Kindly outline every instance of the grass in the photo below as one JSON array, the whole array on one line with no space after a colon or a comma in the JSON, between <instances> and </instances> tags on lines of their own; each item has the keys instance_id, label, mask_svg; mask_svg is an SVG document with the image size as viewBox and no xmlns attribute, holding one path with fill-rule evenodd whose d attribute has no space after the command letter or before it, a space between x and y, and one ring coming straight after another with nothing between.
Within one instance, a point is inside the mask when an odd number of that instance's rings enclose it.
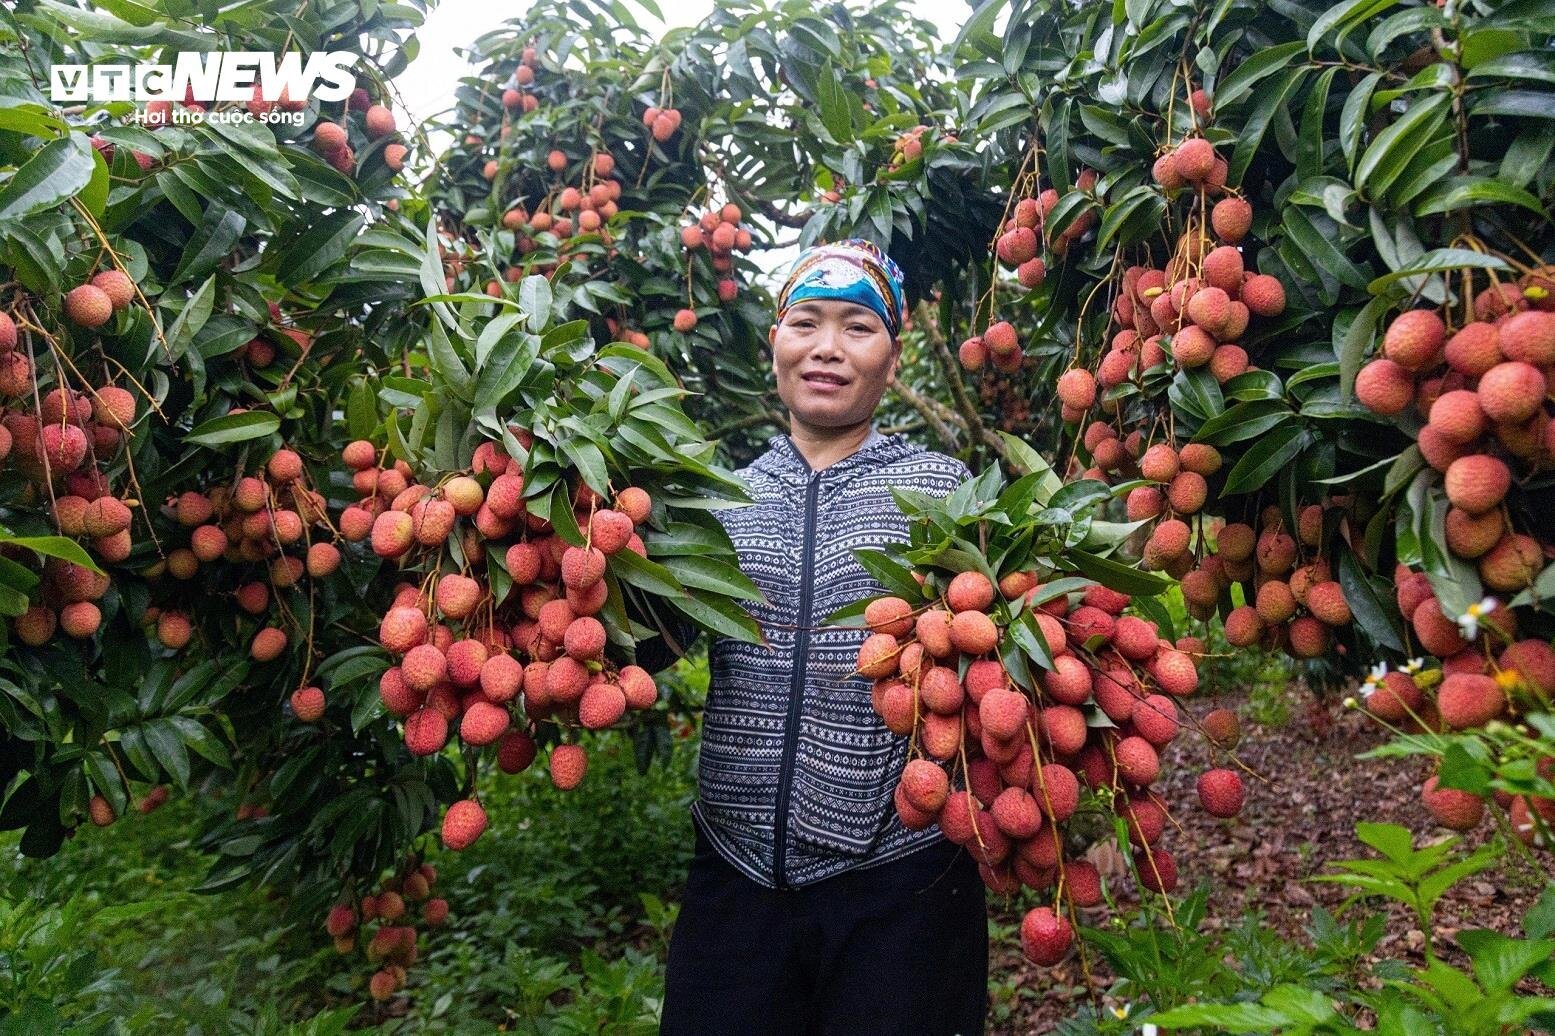
<instances>
[{"instance_id":1,"label":"grass","mask_svg":"<svg viewBox=\"0 0 1555 1036\"><path fill-rule=\"evenodd\" d=\"M15 851L15 836L4 836L0 873L0 1036L15 1032L140 1033L168 1027L180 1032L323 1033L378 1023L388 1032L472 1033L655 1032L667 934L693 842L690 818L695 752L687 741L639 774L629 739L613 734L596 741L584 786L566 795L551 788L541 765L519 776L488 781L483 796L492 825L476 845L462 854L445 853L423 839L439 874L436 891L452 904L448 924L421 936L421 959L410 971L406 997L381 1010L368 1000L365 984L373 969L360 955L341 957L330 948L320 917L292 915L285 900L254 889L195 894L210 860L192 846L204 810L230 808L193 794L146 817L133 813L106 830L84 828L52 860L26 860Z\"/></svg>"}]
</instances>

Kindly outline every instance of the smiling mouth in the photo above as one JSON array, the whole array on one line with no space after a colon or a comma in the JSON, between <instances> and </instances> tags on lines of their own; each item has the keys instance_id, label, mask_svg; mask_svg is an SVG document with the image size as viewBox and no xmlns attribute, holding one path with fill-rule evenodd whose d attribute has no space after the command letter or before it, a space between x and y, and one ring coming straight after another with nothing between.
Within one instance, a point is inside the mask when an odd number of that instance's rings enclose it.
<instances>
[{"instance_id":1,"label":"smiling mouth","mask_svg":"<svg viewBox=\"0 0 1555 1036\"><path fill-rule=\"evenodd\" d=\"M811 372L802 375L802 379L808 383L828 384L840 386L848 384L848 380L838 375L822 372Z\"/></svg>"}]
</instances>

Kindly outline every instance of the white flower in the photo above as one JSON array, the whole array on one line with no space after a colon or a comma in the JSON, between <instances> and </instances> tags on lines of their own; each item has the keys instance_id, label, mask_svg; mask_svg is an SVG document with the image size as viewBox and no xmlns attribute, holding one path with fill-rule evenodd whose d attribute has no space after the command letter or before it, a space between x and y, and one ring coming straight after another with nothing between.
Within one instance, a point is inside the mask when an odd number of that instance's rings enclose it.
<instances>
[{"instance_id":1,"label":"white flower","mask_svg":"<svg viewBox=\"0 0 1555 1036\"><path fill-rule=\"evenodd\" d=\"M1419 672L1424 668L1425 660L1421 657L1415 657L1410 659L1400 667L1400 671L1411 676Z\"/></svg>"},{"instance_id":2,"label":"white flower","mask_svg":"<svg viewBox=\"0 0 1555 1036\"><path fill-rule=\"evenodd\" d=\"M1145 1023L1140 1030L1141 1036L1158 1036L1158 1027L1152 1023Z\"/></svg>"},{"instance_id":3,"label":"white flower","mask_svg":"<svg viewBox=\"0 0 1555 1036\"><path fill-rule=\"evenodd\" d=\"M1496 599L1490 597L1486 597L1477 603L1469 605L1466 611L1455 619L1462 635L1467 639L1474 639L1478 634L1480 621L1497 607Z\"/></svg>"},{"instance_id":4,"label":"white flower","mask_svg":"<svg viewBox=\"0 0 1555 1036\"><path fill-rule=\"evenodd\" d=\"M1378 662L1371 667L1368 674L1363 683L1362 688L1363 696L1368 699L1382 686L1384 678L1388 671L1387 662Z\"/></svg>"}]
</instances>

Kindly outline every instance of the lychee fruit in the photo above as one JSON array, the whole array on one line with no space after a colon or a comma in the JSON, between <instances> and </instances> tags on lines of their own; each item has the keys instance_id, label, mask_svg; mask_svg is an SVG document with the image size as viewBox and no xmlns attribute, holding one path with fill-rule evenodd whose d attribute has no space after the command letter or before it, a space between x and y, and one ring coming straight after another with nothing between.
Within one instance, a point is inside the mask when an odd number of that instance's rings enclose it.
<instances>
[{"instance_id":1,"label":"lychee fruit","mask_svg":"<svg viewBox=\"0 0 1555 1036\"><path fill-rule=\"evenodd\" d=\"M486 829L488 821L486 813L479 803L471 799L463 799L450 805L444 817L442 828L442 841L445 848L456 851L460 851L472 845Z\"/></svg>"},{"instance_id":2,"label":"lychee fruit","mask_svg":"<svg viewBox=\"0 0 1555 1036\"><path fill-rule=\"evenodd\" d=\"M1054 912L1053 908L1042 906L1031 909L1024 917L1021 926L1021 943L1023 952L1028 959L1039 966L1054 966L1066 957L1074 943L1074 932L1068 920Z\"/></svg>"},{"instance_id":3,"label":"lychee fruit","mask_svg":"<svg viewBox=\"0 0 1555 1036\"><path fill-rule=\"evenodd\" d=\"M1231 818L1239 814L1244 804L1245 793L1241 776L1232 769L1218 768L1207 771L1198 778L1197 790L1200 801L1207 812L1218 818Z\"/></svg>"},{"instance_id":4,"label":"lychee fruit","mask_svg":"<svg viewBox=\"0 0 1555 1036\"><path fill-rule=\"evenodd\" d=\"M401 671L408 686L417 691L427 692L447 678L447 660L444 652L432 644L421 644L409 649L401 663Z\"/></svg>"},{"instance_id":5,"label":"lychee fruit","mask_svg":"<svg viewBox=\"0 0 1555 1036\"><path fill-rule=\"evenodd\" d=\"M1536 367L1523 361L1510 361L1496 365L1482 376L1477 387L1478 400L1486 415L1493 421L1503 424L1514 424L1524 422L1542 409L1547 390L1546 376Z\"/></svg>"},{"instance_id":6,"label":"lychee fruit","mask_svg":"<svg viewBox=\"0 0 1555 1036\"><path fill-rule=\"evenodd\" d=\"M485 700L479 700L470 704L462 717L460 727L460 738L467 744L478 746L492 744L506 732L512 719L506 709L501 706Z\"/></svg>"},{"instance_id":7,"label":"lychee fruit","mask_svg":"<svg viewBox=\"0 0 1555 1036\"><path fill-rule=\"evenodd\" d=\"M1283 284L1274 276L1267 274L1257 274L1248 278L1242 285L1240 301L1246 305L1251 314L1263 317L1272 317L1280 315L1286 307L1286 298Z\"/></svg>"},{"instance_id":8,"label":"lychee fruit","mask_svg":"<svg viewBox=\"0 0 1555 1036\"><path fill-rule=\"evenodd\" d=\"M1453 370L1470 377L1480 377L1504 359L1499 342L1499 332L1494 324L1476 321L1464 325L1447 342L1445 348L1446 360Z\"/></svg>"},{"instance_id":9,"label":"lychee fruit","mask_svg":"<svg viewBox=\"0 0 1555 1036\"><path fill-rule=\"evenodd\" d=\"M95 329L101 327L111 319L114 309L112 299L104 289L89 283L72 288L66 295L64 301L64 313L73 322L89 329Z\"/></svg>"},{"instance_id":10,"label":"lychee fruit","mask_svg":"<svg viewBox=\"0 0 1555 1036\"><path fill-rule=\"evenodd\" d=\"M1474 673L1450 673L1443 681L1437 692L1437 707L1442 720L1448 727L1459 730L1482 726L1503 713L1506 706L1506 695L1494 678Z\"/></svg>"},{"instance_id":11,"label":"lychee fruit","mask_svg":"<svg viewBox=\"0 0 1555 1036\"><path fill-rule=\"evenodd\" d=\"M1504 462L1494 456L1474 454L1456 459L1448 466L1445 476L1445 489L1449 502L1471 515L1479 515L1497 506L1504 498L1511 485L1511 472Z\"/></svg>"},{"instance_id":12,"label":"lychee fruit","mask_svg":"<svg viewBox=\"0 0 1555 1036\"><path fill-rule=\"evenodd\" d=\"M1439 787L1439 776L1433 775L1426 780L1422 789L1422 800L1427 809L1442 826L1459 831L1471 830L1479 825L1484 816L1484 799L1469 792L1458 789Z\"/></svg>"},{"instance_id":13,"label":"lychee fruit","mask_svg":"<svg viewBox=\"0 0 1555 1036\"><path fill-rule=\"evenodd\" d=\"M1149 785L1159 776L1160 768L1159 757L1154 747L1142 737L1135 735L1123 739L1114 747L1114 755L1119 774L1126 782L1137 787Z\"/></svg>"},{"instance_id":14,"label":"lychee fruit","mask_svg":"<svg viewBox=\"0 0 1555 1036\"><path fill-rule=\"evenodd\" d=\"M591 547L584 548L568 546L561 559L561 580L568 588L579 590L588 589L601 580L605 573L607 563L605 554L601 550Z\"/></svg>"},{"instance_id":15,"label":"lychee fruit","mask_svg":"<svg viewBox=\"0 0 1555 1036\"><path fill-rule=\"evenodd\" d=\"M405 720L405 739L408 750L415 756L425 756L433 754L442 749L447 742L448 732L448 717L436 708L424 707L410 714Z\"/></svg>"},{"instance_id":16,"label":"lychee fruit","mask_svg":"<svg viewBox=\"0 0 1555 1036\"><path fill-rule=\"evenodd\" d=\"M1205 715L1201 724L1204 735L1213 743L1219 747L1227 749L1234 748L1240 739L1241 733L1240 723L1236 713L1229 708L1218 708Z\"/></svg>"},{"instance_id":17,"label":"lychee fruit","mask_svg":"<svg viewBox=\"0 0 1555 1036\"><path fill-rule=\"evenodd\" d=\"M272 661L279 656L286 646L287 638L285 632L275 627L267 627L258 631L251 644L250 654L253 659L260 662L267 662Z\"/></svg>"},{"instance_id":18,"label":"lychee fruit","mask_svg":"<svg viewBox=\"0 0 1555 1036\"><path fill-rule=\"evenodd\" d=\"M531 765L537 754L537 745L529 734L520 730L510 730L499 739L497 757L498 767L502 772L510 775L521 772Z\"/></svg>"},{"instance_id":19,"label":"lychee fruit","mask_svg":"<svg viewBox=\"0 0 1555 1036\"><path fill-rule=\"evenodd\" d=\"M1214 231L1221 240L1233 245L1239 243L1250 230L1253 215L1251 206L1244 198L1228 197L1217 202L1211 210L1211 224Z\"/></svg>"},{"instance_id":20,"label":"lychee fruit","mask_svg":"<svg viewBox=\"0 0 1555 1036\"><path fill-rule=\"evenodd\" d=\"M1356 398L1370 410L1384 416L1396 415L1406 409L1414 398L1414 381L1408 370L1390 359L1382 358L1373 360L1361 368L1357 375L1355 386Z\"/></svg>"},{"instance_id":21,"label":"lychee fruit","mask_svg":"<svg viewBox=\"0 0 1555 1036\"><path fill-rule=\"evenodd\" d=\"M305 723L317 722L325 713L326 701L323 691L315 685L294 690L290 698L291 707L298 720Z\"/></svg>"},{"instance_id":22,"label":"lychee fruit","mask_svg":"<svg viewBox=\"0 0 1555 1036\"><path fill-rule=\"evenodd\" d=\"M402 511L389 510L381 513L374 519L371 535L371 545L375 554L386 559L398 558L407 553L415 542L413 520L410 514Z\"/></svg>"},{"instance_id":23,"label":"lychee fruit","mask_svg":"<svg viewBox=\"0 0 1555 1036\"><path fill-rule=\"evenodd\" d=\"M1382 351L1384 356L1409 371L1419 371L1434 363L1445 344L1445 326L1439 314L1431 309L1412 309L1399 314L1388 326L1383 336Z\"/></svg>"},{"instance_id":24,"label":"lychee fruit","mask_svg":"<svg viewBox=\"0 0 1555 1036\"><path fill-rule=\"evenodd\" d=\"M604 729L619 721L626 711L627 704L625 696L619 685L609 682L590 684L585 690L579 702L579 721L588 729Z\"/></svg>"},{"instance_id":25,"label":"lychee fruit","mask_svg":"<svg viewBox=\"0 0 1555 1036\"><path fill-rule=\"evenodd\" d=\"M1498 328L1500 349L1507 359L1524 362L1540 367L1547 367L1555 363L1555 313L1538 310L1530 310L1510 315Z\"/></svg>"},{"instance_id":26,"label":"lychee fruit","mask_svg":"<svg viewBox=\"0 0 1555 1036\"><path fill-rule=\"evenodd\" d=\"M587 765L587 754L581 745L567 743L554 746L550 758L550 776L554 787L563 790L570 790L579 786L586 775Z\"/></svg>"},{"instance_id":27,"label":"lychee fruit","mask_svg":"<svg viewBox=\"0 0 1555 1036\"><path fill-rule=\"evenodd\" d=\"M983 611L961 611L951 618L948 631L951 643L958 650L967 655L982 655L993 651L998 645L998 629L992 619Z\"/></svg>"},{"instance_id":28,"label":"lychee fruit","mask_svg":"<svg viewBox=\"0 0 1555 1036\"><path fill-rule=\"evenodd\" d=\"M1191 183L1203 181L1210 174L1216 155L1213 147L1208 140L1201 137L1191 137L1182 141L1173 152L1174 162L1178 174L1185 180Z\"/></svg>"}]
</instances>

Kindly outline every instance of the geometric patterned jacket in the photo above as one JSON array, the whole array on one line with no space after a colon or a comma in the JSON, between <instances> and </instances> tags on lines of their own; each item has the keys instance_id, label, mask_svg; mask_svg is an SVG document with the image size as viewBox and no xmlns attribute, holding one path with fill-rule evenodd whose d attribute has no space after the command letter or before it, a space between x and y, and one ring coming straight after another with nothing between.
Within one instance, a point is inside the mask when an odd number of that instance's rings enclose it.
<instances>
[{"instance_id":1,"label":"geometric patterned jacket","mask_svg":"<svg viewBox=\"0 0 1555 1036\"><path fill-rule=\"evenodd\" d=\"M746 603L769 643L756 646L721 637L710 644L710 681L702 727L695 818L723 859L765 887L786 888L806 885L848 870L884 863L941 839L937 826L915 833L902 826L893 804L893 789L906 759L907 741L889 732L872 708L869 678L851 676L865 630L818 625L825 616L855 600L884 590L850 552L908 538L908 524L890 493L893 486L943 498L971 475L959 460L915 446L904 435L873 432L857 452L815 473L785 434L770 438L768 451L739 472L752 489L752 505L715 511L736 548L741 569L765 595L765 603Z\"/></svg>"}]
</instances>

